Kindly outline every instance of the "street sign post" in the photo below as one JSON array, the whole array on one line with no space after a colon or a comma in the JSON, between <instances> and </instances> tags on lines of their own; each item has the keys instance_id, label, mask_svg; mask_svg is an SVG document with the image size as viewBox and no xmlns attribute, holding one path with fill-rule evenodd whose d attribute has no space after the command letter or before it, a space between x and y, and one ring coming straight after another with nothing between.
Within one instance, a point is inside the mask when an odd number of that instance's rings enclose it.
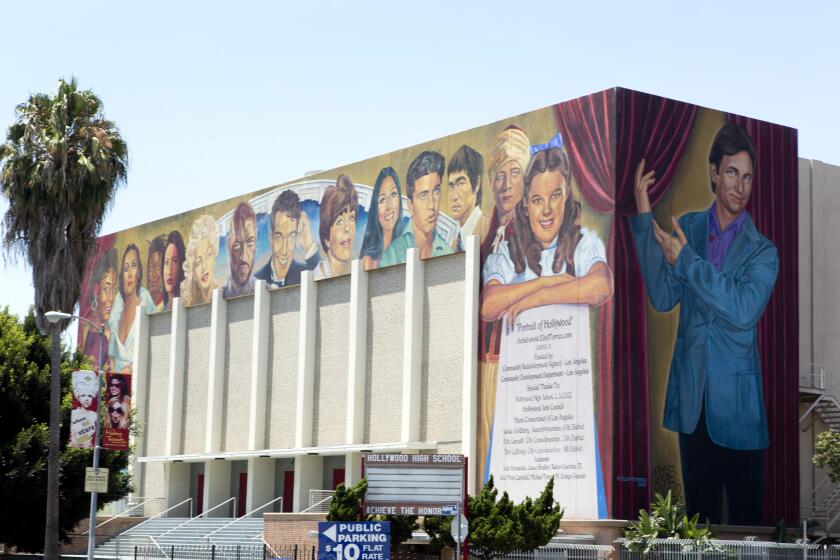
<instances>
[{"instance_id":1,"label":"street sign post","mask_svg":"<svg viewBox=\"0 0 840 560\"><path fill-rule=\"evenodd\" d=\"M390 522L319 522L318 549L318 560L390 560Z\"/></svg>"}]
</instances>

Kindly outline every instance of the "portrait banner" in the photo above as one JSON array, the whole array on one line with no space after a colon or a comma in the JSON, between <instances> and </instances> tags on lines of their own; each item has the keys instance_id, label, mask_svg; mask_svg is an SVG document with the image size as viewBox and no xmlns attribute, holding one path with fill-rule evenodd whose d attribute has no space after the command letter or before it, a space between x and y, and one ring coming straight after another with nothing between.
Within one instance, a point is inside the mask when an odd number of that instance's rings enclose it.
<instances>
[{"instance_id":1,"label":"portrait banner","mask_svg":"<svg viewBox=\"0 0 840 560\"><path fill-rule=\"evenodd\" d=\"M594 420L589 307L584 305L558 304L533 308L520 314L509 333L505 319L502 337L490 459L490 467L500 491L506 491L514 501L539 495L550 477L555 476L554 496L572 518L598 518L598 470Z\"/></svg>"},{"instance_id":2,"label":"portrait banner","mask_svg":"<svg viewBox=\"0 0 840 560\"><path fill-rule=\"evenodd\" d=\"M103 431L102 448L114 450L129 450L129 436L131 417L131 374L108 372L106 376L105 411L105 427Z\"/></svg>"},{"instance_id":3,"label":"portrait banner","mask_svg":"<svg viewBox=\"0 0 840 560\"><path fill-rule=\"evenodd\" d=\"M79 448L93 448L95 439L98 397L99 391L99 379L98 372L87 370L72 371L72 387L73 395L70 418L70 432L68 446Z\"/></svg>"}]
</instances>

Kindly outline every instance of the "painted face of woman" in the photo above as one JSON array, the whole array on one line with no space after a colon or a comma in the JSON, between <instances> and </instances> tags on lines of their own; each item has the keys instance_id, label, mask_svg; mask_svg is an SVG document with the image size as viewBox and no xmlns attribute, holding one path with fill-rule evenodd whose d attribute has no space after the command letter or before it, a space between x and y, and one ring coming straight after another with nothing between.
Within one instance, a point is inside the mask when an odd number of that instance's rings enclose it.
<instances>
[{"instance_id":1,"label":"painted face of woman","mask_svg":"<svg viewBox=\"0 0 840 560\"><path fill-rule=\"evenodd\" d=\"M149 259L148 284L148 290L153 295L160 294L161 290L161 254L158 250L151 254Z\"/></svg>"},{"instance_id":2,"label":"painted face of woman","mask_svg":"<svg viewBox=\"0 0 840 560\"><path fill-rule=\"evenodd\" d=\"M558 235L563 221L565 204L568 193L568 187L561 171L550 171L534 176L528 190L526 205L531 229L535 237L544 248L549 248Z\"/></svg>"},{"instance_id":3,"label":"painted face of woman","mask_svg":"<svg viewBox=\"0 0 840 560\"><path fill-rule=\"evenodd\" d=\"M215 253L211 245L210 241L206 239L202 239L198 244L196 249L195 266L195 274L198 285L201 289L206 290L210 289L213 277L212 272L215 266Z\"/></svg>"},{"instance_id":4,"label":"painted face of woman","mask_svg":"<svg viewBox=\"0 0 840 560\"><path fill-rule=\"evenodd\" d=\"M379 196L377 201L378 215L379 222L383 232L393 231L398 219L399 205L399 193L395 182L392 177L387 177L381 182Z\"/></svg>"},{"instance_id":5,"label":"painted face of woman","mask_svg":"<svg viewBox=\"0 0 840 560\"><path fill-rule=\"evenodd\" d=\"M163 270L163 283L165 291L171 296L175 291L179 276L179 270L181 266L182 257L179 253L177 246L173 243L167 245L164 255Z\"/></svg>"},{"instance_id":6,"label":"painted face of woman","mask_svg":"<svg viewBox=\"0 0 840 560\"><path fill-rule=\"evenodd\" d=\"M122 271L124 288L127 295L136 293L138 286L139 261L140 257L138 251L133 249L125 255L123 262L123 267Z\"/></svg>"},{"instance_id":7,"label":"painted face of woman","mask_svg":"<svg viewBox=\"0 0 840 560\"><path fill-rule=\"evenodd\" d=\"M356 228L356 216L354 211L347 209L336 218L330 229L329 249L334 259L341 261L351 261Z\"/></svg>"},{"instance_id":8,"label":"painted face of woman","mask_svg":"<svg viewBox=\"0 0 840 560\"><path fill-rule=\"evenodd\" d=\"M109 321L113 303L115 299L116 291L116 277L114 269L109 269L102 277L99 282L97 298L97 305L102 321Z\"/></svg>"}]
</instances>

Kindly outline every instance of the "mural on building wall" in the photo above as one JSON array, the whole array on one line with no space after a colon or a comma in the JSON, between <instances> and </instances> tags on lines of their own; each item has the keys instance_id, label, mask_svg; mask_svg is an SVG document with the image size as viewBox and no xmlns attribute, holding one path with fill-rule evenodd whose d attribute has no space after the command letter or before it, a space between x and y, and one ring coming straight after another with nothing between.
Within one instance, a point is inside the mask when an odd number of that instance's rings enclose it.
<instances>
[{"instance_id":1,"label":"mural on building wall","mask_svg":"<svg viewBox=\"0 0 840 560\"><path fill-rule=\"evenodd\" d=\"M796 131L631 91L613 89L225 201L101 238L89 263L79 313L106 328L107 351L98 355L98 334L82 326L79 338L85 352L112 372L131 373L138 305L150 314L169 311L176 297L188 307L209 303L216 287L228 299L251 294L258 278L276 290L297 285L307 269L319 280L348 274L353 259L361 259L367 271L405 262L407 250L415 247L424 259L463 251L469 235L480 236L481 284L477 436L479 481L490 477L516 499L536 494L553 475L557 498L570 518L633 518L654 492L671 488L688 499L689 508L713 519L720 514L725 487L730 521L771 522L796 519L795 486L779 482L796 474L795 449L795 347L796 311ZM751 474L751 494L712 462L729 461L733 450ZM709 160L715 137L732 133L752 147L720 158ZM702 415L709 427L705 441L715 452L688 446ZM717 481L697 486L691 476L697 472L723 472ZM715 367L707 373L706 338L713 342ZM712 214L723 241L708 238Z\"/></svg>"},{"instance_id":2,"label":"mural on building wall","mask_svg":"<svg viewBox=\"0 0 840 560\"><path fill-rule=\"evenodd\" d=\"M622 270L616 283L613 375L613 516L626 516L653 493L675 488L690 512L712 521L740 525L773 525L784 519L789 524L798 518L797 407L798 336L797 233L797 159L796 130L636 92L619 90L616 102L615 221L616 266ZM650 418L646 427L637 419Z\"/></svg>"}]
</instances>

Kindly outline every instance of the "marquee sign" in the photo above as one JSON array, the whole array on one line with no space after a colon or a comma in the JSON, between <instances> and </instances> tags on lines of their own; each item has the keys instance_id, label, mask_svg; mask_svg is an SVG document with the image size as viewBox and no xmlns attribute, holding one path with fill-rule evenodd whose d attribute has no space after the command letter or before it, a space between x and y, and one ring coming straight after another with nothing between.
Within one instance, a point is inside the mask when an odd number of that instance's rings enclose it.
<instances>
[{"instance_id":1,"label":"marquee sign","mask_svg":"<svg viewBox=\"0 0 840 560\"><path fill-rule=\"evenodd\" d=\"M445 509L463 502L466 488L466 460L463 455L451 454L365 454L363 458L363 476L368 480L368 488L363 506L367 515L443 515Z\"/></svg>"}]
</instances>

